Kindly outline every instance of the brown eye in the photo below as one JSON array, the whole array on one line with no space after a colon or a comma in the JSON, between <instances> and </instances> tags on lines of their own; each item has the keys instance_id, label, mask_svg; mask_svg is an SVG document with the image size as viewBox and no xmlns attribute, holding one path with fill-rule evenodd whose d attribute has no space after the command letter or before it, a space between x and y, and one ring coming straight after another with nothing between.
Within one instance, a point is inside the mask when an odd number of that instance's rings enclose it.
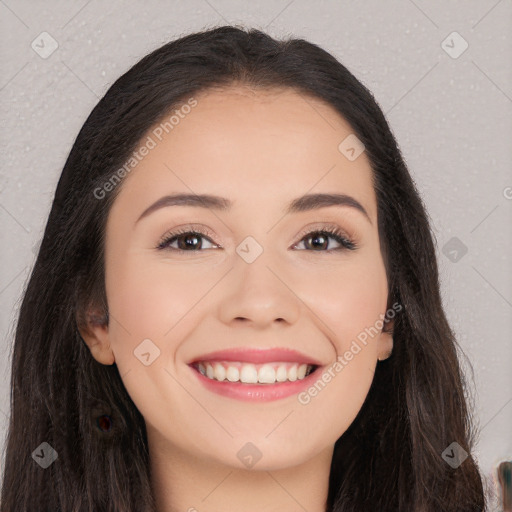
<instances>
[{"instance_id":1,"label":"brown eye","mask_svg":"<svg viewBox=\"0 0 512 512\"><path fill-rule=\"evenodd\" d=\"M354 250L357 248L356 244L337 229L325 229L309 232L302 238L300 243L304 242L305 246L311 250L317 252L328 252L344 250ZM328 248L332 244L328 239L332 239L341 246L340 247Z\"/></svg>"},{"instance_id":2,"label":"brown eye","mask_svg":"<svg viewBox=\"0 0 512 512\"><path fill-rule=\"evenodd\" d=\"M204 240L216 247L218 247L203 233L196 231L177 231L167 234L162 241L158 244L157 249L163 249L187 252L196 252L206 248L203 246Z\"/></svg>"},{"instance_id":3,"label":"brown eye","mask_svg":"<svg viewBox=\"0 0 512 512\"><path fill-rule=\"evenodd\" d=\"M208 235L200 231L191 229L190 228L186 229L179 229L166 234L162 239L157 246L157 249L182 252L200 252L204 249L218 248L219 246L213 243L211 239L212 234L208 232ZM204 243L212 245L212 247L204 247Z\"/></svg>"},{"instance_id":4,"label":"brown eye","mask_svg":"<svg viewBox=\"0 0 512 512\"><path fill-rule=\"evenodd\" d=\"M305 240L309 241L310 243L305 245L315 249L313 250L322 249L327 249L329 245L329 239L330 237L322 233L318 233L313 235L308 235Z\"/></svg>"}]
</instances>

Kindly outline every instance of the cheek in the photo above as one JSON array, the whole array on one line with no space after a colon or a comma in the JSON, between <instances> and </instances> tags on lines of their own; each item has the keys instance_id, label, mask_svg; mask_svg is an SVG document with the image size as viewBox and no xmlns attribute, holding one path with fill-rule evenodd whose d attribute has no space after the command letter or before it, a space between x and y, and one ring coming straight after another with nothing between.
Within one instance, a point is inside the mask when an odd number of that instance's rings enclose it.
<instances>
[{"instance_id":1,"label":"cheek","mask_svg":"<svg viewBox=\"0 0 512 512\"><path fill-rule=\"evenodd\" d=\"M203 301L214 281L208 267L203 264L193 268L184 266L175 261L154 260L145 254L129 254L119 265L112 265L106 277L107 295L113 318L110 340L116 360L122 374L132 370L142 370L140 363L133 355L147 352L141 348L146 346L158 356L150 366L145 367L147 377L151 378L152 372L174 367L180 344L188 337L199 321L197 316L202 311Z\"/></svg>"},{"instance_id":2,"label":"cheek","mask_svg":"<svg viewBox=\"0 0 512 512\"><path fill-rule=\"evenodd\" d=\"M363 405L373 380L377 355L377 342L382 327L380 322L386 306L387 296L387 284L384 267L378 264L372 265L363 265L359 263L351 265L339 265L336 270L327 273L319 272L310 276L314 286L308 286L298 293L321 321L318 325L333 345L336 355L331 364L326 367L309 389L299 397L299 403L303 404L309 415L334 426L337 436L341 435L350 425Z\"/></svg>"},{"instance_id":3,"label":"cheek","mask_svg":"<svg viewBox=\"0 0 512 512\"><path fill-rule=\"evenodd\" d=\"M165 264L150 262L147 256L132 255L124 258L122 264L110 266L106 277L107 295L113 318L109 327L109 337L119 371L127 391L144 418L169 423L168 410L187 410L189 396L185 393L176 392L179 387L171 374L175 365L174 361L180 340L187 336L190 324L194 319L191 308L205 292L197 288L190 276L176 270ZM181 432L181 436L186 436L186 432ZM189 283L187 288L185 280Z\"/></svg>"},{"instance_id":4,"label":"cheek","mask_svg":"<svg viewBox=\"0 0 512 512\"><path fill-rule=\"evenodd\" d=\"M141 262L141 258L129 255L117 260L121 262L107 266L106 287L111 321L109 325L109 339L121 375L135 372L142 379L151 378L152 372L161 365L164 358L169 357L169 347L163 346L164 334L174 325L170 314L179 308L179 294L172 291L161 275L157 275L152 266ZM146 368L143 361L149 357L152 362ZM144 356L147 352L151 356Z\"/></svg>"},{"instance_id":5,"label":"cheek","mask_svg":"<svg viewBox=\"0 0 512 512\"><path fill-rule=\"evenodd\" d=\"M121 265L117 265L107 277L107 294L109 298L109 306L118 317L119 321L124 323L129 331L145 337L152 337L161 338L190 308L194 298L198 299L203 292L192 276L172 267L172 262L151 262L148 258L141 255L127 260Z\"/></svg>"},{"instance_id":6,"label":"cheek","mask_svg":"<svg viewBox=\"0 0 512 512\"><path fill-rule=\"evenodd\" d=\"M359 354L371 352L367 355L373 357L376 344L371 341L377 339L382 327L381 323L387 301L387 282L384 267L380 261L373 261L362 264L360 260L341 264L312 274L307 284L299 294L322 321L324 332L334 345L338 356L350 349L355 339L363 349L371 346L371 350L362 350Z\"/></svg>"}]
</instances>

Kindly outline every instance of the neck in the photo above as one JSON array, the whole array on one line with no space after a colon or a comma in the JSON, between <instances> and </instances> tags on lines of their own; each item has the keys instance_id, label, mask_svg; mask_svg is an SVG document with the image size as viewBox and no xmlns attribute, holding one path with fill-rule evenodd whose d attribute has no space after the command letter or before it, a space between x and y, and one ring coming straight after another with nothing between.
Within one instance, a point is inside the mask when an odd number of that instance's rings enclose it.
<instances>
[{"instance_id":1,"label":"neck","mask_svg":"<svg viewBox=\"0 0 512 512\"><path fill-rule=\"evenodd\" d=\"M149 451L151 464L151 480L158 512L255 512L296 512L301 510L311 512L325 512L327 499L330 468L333 451L332 446L310 459L292 467L256 469L257 465L250 469L243 469L185 452L178 447L172 446L148 425L147 427Z\"/></svg>"}]
</instances>

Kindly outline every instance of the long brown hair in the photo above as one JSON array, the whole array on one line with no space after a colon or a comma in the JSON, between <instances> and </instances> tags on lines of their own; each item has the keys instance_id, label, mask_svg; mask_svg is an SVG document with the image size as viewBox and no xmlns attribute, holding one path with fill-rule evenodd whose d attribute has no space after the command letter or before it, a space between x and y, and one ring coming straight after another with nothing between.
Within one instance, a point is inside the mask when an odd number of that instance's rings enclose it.
<instances>
[{"instance_id":1,"label":"long brown hair","mask_svg":"<svg viewBox=\"0 0 512 512\"><path fill-rule=\"evenodd\" d=\"M96 363L77 330L90 304L108 314L104 277L104 235L107 216L120 186L99 200L95 192L116 174L150 128L194 94L239 83L258 88L290 87L304 95L323 100L345 118L364 145L372 167L378 210L378 229L389 282L388 309L396 302L404 306L394 323L394 351L390 358L378 364L369 393L356 419L335 444L326 510L330 512L392 511L423 512L465 512L485 510L482 480L472 454L474 441L457 344L442 306L435 248L427 213L383 114L371 93L334 57L316 45L301 39L277 40L258 30L226 26L191 34L172 41L144 57L113 84L88 117L73 146L62 171L40 249L23 297L16 329L12 360L11 407L2 490L2 511L58 511L155 511L150 482L148 447L144 420L126 391L116 365L106 366ZM443 460L442 452L455 441L469 456L456 469ZM34 451L48 450L44 442L52 447L59 457L44 471L36 461Z\"/></svg>"}]
</instances>

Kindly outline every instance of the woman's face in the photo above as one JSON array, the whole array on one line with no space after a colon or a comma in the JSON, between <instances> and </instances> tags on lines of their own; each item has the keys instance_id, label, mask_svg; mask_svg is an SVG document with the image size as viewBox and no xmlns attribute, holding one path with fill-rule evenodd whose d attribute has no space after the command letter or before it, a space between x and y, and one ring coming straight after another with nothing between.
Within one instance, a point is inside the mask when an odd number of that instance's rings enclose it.
<instances>
[{"instance_id":1,"label":"woman's face","mask_svg":"<svg viewBox=\"0 0 512 512\"><path fill-rule=\"evenodd\" d=\"M323 453L331 455L334 443L354 420L368 393L379 354L384 357L393 345L390 336L381 332L387 301L387 280L379 244L376 203L369 160L354 144L351 127L328 105L289 90L255 91L236 88L197 95L195 106L183 110L171 128L154 127L140 143L148 148L140 162L127 174L111 210L106 227L106 288L110 318L108 328L96 327L94 357L106 364L113 362L105 353L112 352L127 390L146 421L149 436L160 449L241 468L278 469L299 464ZM164 197L180 194L213 196L224 199L206 203L164 202L149 208ZM294 201L314 194L347 195L363 207L334 203L328 199ZM320 232L335 229L357 248L333 235ZM303 379L307 363L315 363L319 368Z\"/></svg>"}]
</instances>

